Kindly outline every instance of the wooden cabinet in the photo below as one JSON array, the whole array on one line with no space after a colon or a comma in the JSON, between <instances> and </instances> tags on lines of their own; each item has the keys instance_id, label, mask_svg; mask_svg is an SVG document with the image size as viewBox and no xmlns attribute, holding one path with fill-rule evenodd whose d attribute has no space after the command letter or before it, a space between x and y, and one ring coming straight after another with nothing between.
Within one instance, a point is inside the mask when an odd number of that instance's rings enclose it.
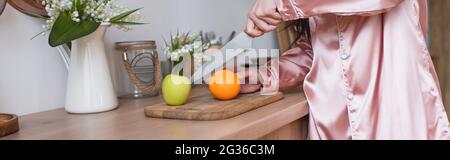
<instances>
[{"instance_id":1,"label":"wooden cabinet","mask_svg":"<svg viewBox=\"0 0 450 160\"><path fill-rule=\"evenodd\" d=\"M306 139L308 124L308 110L306 98L303 93L296 91L297 92L286 93L283 100L268 105L229 119L213 121L192 121L182 120L149 118L144 115L144 108L147 106L157 104L162 102L162 97L156 97L133 100L120 100L120 107L116 110L108 112L95 114L68 114L62 109L55 110L28 115L19 117L20 125L20 131L16 133L0 139L1 140L117 140L219 140L253 140L257 139L268 140L302 140ZM206 91L206 87L195 87L192 93L193 96L202 94Z\"/></svg>"},{"instance_id":2,"label":"wooden cabinet","mask_svg":"<svg viewBox=\"0 0 450 160\"><path fill-rule=\"evenodd\" d=\"M447 112L450 112L450 17L450 0L429 0L428 3L429 3L430 31L430 50L440 81L441 89L443 96L445 105L447 109Z\"/></svg>"}]
</instances>

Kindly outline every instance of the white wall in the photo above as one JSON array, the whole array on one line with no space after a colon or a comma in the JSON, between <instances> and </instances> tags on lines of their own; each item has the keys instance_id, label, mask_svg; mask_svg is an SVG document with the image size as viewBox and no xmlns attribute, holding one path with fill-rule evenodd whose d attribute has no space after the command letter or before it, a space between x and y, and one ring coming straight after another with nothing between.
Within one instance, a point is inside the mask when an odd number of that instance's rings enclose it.
<instances>
[{"instance_id":1,"label":"white wall","mask_svg":"<svg viewBox=\"0 0 450 160\"><path fill-rule=\"evenodd\" d=\"M48 47L46 37L39 37L33 40L29 39L41 31L42 21L23 15L8 5L0 18L0 108L0 112L13 113L21 115L41 111L62 107L64 103L66 78L67 73L57 51L55 49Z\"/></svg>"},{"instance_id":2,"label":"white wall","mask_svg":"<svg viewBox=\"0 0 450 160\"><path fill-rule=\"evenodd\" d=\"M0 64L0 112L16 113L21 115L60 107L64 105L65 86L67 74L56 50L48 47L46 37L39 37L33 41L28 39L40 31L41 21L21 14L8 6L0 19L0 56L3 61ZM120 56L114 49L114 43L119 41L142 40L156 40L161 54L161 49L164 43L162 37L169 38L169 34L178 31L190 31L197 34L199 30L214 31L225 38L234 30L241 31L245 25L247 12L254 0L118 0L123 4L133 8L145 7L141 12L147 25L135 27L132 31L124 32L112 27L107 34L106 40L109 53L110 62L117 89L122 92L120 85L122 79L120 75L121 67L113 67L117 65L121 66ZM255 48L277 48L276 34L269 34L256 40Z\"/></svg>"}]
</instances>

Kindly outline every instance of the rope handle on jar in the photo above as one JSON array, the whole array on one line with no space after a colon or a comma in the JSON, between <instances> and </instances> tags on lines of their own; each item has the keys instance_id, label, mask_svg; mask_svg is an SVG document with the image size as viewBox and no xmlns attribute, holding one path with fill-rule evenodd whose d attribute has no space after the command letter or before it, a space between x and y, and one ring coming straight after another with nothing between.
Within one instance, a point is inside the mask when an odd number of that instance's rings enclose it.
<instances>
[{"instance_id":1,"label":"rope handle on jar","mask_svg":"<svg viewBox=\"0 0 450 160\"><path fill-rule=\"evenodd\" d=\"M128 61L128 57L126 53L123 53L123 60L125 68L131 80L143 93L148 94L154 94L159 92L161 88L162 75L161 72L161 64L157 55L152 55L152 61L155 67L154 78L155 76L155 83L153 86L149 86L147 85L138 78L136 73L133 71L132 66Z\"/></svg>"}]
</instances>

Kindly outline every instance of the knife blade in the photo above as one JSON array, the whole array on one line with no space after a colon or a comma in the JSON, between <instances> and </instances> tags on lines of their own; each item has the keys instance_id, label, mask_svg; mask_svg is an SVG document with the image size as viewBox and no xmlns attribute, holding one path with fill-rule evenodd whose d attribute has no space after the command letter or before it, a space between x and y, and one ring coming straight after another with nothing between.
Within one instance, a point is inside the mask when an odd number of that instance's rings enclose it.
<instances>
[{"instance_id":1,"label":"knife blade","mask_svg":"<svg viewBox=\"0 0 450 160\"><path fill-rule=\"evenodd\" d=\"M250 36L246 33L245 32L241 32L241 33L234 38L234 39L229 42L219 51L214 53L211 57L212 61L208 63L203 65L201 69L199 69L192 75L191 80L194 83L201 83L200 79L201 80L205 77L209 77L210 74L215 70L224 66L225 63L233 59L247 50L252 48L254 38ZM228 52L226 51L233 48L234 52Z\"/></svg>"}]
</instances>

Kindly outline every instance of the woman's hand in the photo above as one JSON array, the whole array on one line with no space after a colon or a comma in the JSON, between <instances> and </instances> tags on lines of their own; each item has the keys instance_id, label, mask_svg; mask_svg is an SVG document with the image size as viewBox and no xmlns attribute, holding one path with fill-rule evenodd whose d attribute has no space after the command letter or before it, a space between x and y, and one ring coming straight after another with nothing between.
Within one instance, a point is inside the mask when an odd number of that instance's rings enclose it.
<instances>
[{"instance_id":1,"label":"woman's hand","mask_svg":"<svg viewBox=\"0 0 450 160\"><path fill-rule=\"evenodd\" d=\"M255 84L247 84L246 82L250 79L254 79L258 80L258 74L259 74L256 68L252 68L250 69L245 71L241 71L237 73L239 77L241 82L244 82L242 83L241 84L241 89L240 93L244 94L253 93L259 91L262 85L257 82L257 80Z\"/></svg>"},{"instance_id":2,"label":"woman's hand","mask_svg":"<svg viewBox=\"0 0 450 160\"><path fill-rule=\"evenodd\" d=\"M256 1L252 9L249 14L248 18L248 22L245 31L248 35L255 37L257 37L261 36L265 33L272 31L276 29L278 24L282 23L282 19L280 13L277 11L276 4L275 0L256 0Z\"/></svg>"}]
</instances>

